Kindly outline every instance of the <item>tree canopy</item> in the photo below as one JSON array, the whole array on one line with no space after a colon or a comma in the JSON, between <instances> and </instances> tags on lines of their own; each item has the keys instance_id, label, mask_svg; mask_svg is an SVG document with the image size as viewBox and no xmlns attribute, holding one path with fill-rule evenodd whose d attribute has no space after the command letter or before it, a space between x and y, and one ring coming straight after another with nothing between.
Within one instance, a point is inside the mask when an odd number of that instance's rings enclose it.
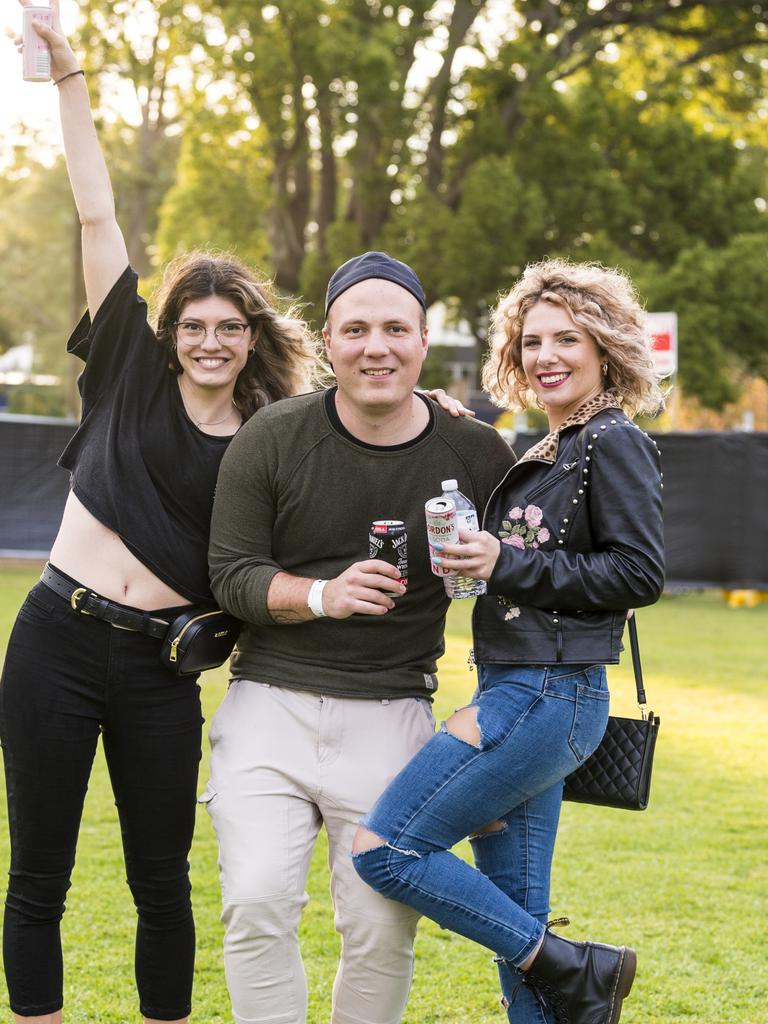
<instances>
[{"instance_id":1,"label":"tree canopy","mask_svg":"<svg viewBox=\"0 0 768 1024\"><path fill-rule=\"evenodd\" d=\"M550 254L599 259L629 269L652 307L679 310L682 342L680 377L685 388L716 409L737 394L744 373L766 376L764 318L767 169L765 84L768 67L768 3L733 0L441 0L395 4L379 0L165 0L161 2L86 0L78 37L96 92L131 259L144 276L180 249L203 246L231 249L273 273L278 287L318 306L329 274L340 261L367 248L387 248L415 265L431 300L442 299L482 337L488 308L527 262ZM108 94L117 74L131 89L137 116L131 124L116 122Z\"/></svg>"}]
</instances>

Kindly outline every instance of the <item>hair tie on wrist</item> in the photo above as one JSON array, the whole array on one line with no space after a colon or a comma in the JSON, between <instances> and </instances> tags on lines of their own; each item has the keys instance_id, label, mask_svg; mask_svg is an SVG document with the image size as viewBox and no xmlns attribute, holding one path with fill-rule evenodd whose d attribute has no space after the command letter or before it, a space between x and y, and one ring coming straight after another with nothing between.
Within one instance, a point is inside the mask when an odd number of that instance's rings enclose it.
<instances>
[{"instance_id":1,"label":"hair tie on wrist","mask_svg":"<svg viewBox=\"0 0 768 1024\"><path fill-rule=\"evenodd\" d=\"M77 75L81 75L85 76L85 73L83 69L79 69L69 73L56 80L53 80L53 84L57 86L67 79Z\"/></svg>"}]
</instances>

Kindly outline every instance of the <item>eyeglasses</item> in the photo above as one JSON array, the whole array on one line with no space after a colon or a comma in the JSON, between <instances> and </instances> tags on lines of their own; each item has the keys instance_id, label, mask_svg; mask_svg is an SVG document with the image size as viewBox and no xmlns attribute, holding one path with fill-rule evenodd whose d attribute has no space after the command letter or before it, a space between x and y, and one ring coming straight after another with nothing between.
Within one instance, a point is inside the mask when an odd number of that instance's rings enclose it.
<instances>
[{"instance_id":1,"label":"eyeglasses","mask_svg":"<svg viewBox=\"0 0 768 1024\"><path fill-rule=\"evenodd\" d=\"M250 324L238 321L228 321L216 325L213 329L213 333L219 343L223 344L227 343L231 344L236 343L242 339ZM192 320L176 322L172 325L176 328L177 338L190 344L204 341L208 334L208 328L201 323Z\"/></svg>"}]
</instances>

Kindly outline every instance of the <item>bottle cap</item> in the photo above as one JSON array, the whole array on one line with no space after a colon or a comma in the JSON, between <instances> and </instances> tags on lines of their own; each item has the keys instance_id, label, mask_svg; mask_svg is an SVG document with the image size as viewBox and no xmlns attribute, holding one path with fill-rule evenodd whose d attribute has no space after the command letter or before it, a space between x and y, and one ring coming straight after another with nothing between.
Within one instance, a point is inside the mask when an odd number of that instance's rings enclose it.
<instances>
[{"instance_id":1,"label":"bottle cap","mask_svg":"<svg viewBox=\"0 0 768 1024\"><path fill-rule=\"evenodd\" d=\"M446 492L458 490L458 483L456 479L449 479L442 481L441 486L444 492Z\"/></svg>"}]
</instances>

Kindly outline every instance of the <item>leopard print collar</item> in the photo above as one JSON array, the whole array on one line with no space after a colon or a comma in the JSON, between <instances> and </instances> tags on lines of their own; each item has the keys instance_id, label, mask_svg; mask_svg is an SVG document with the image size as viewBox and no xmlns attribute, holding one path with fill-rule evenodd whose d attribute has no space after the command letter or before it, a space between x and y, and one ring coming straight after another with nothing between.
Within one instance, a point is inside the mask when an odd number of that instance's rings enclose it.
<instances>
[{"instance_id":1,"label":"leopard print collar","mask_svg":"<svg viewBox=\"0 0 768 1024\"><path fill-rule=\"evenodd\" d=\"M517 463L535 459L547 462L555 463L558 451L560 434L569 427L584 425L596 414L606 408L621 408L617 392L613 389L609 389L590 399L581 406L557 428L549 433L540 441L523 454Z\"/></svg>"}]
</instances>

